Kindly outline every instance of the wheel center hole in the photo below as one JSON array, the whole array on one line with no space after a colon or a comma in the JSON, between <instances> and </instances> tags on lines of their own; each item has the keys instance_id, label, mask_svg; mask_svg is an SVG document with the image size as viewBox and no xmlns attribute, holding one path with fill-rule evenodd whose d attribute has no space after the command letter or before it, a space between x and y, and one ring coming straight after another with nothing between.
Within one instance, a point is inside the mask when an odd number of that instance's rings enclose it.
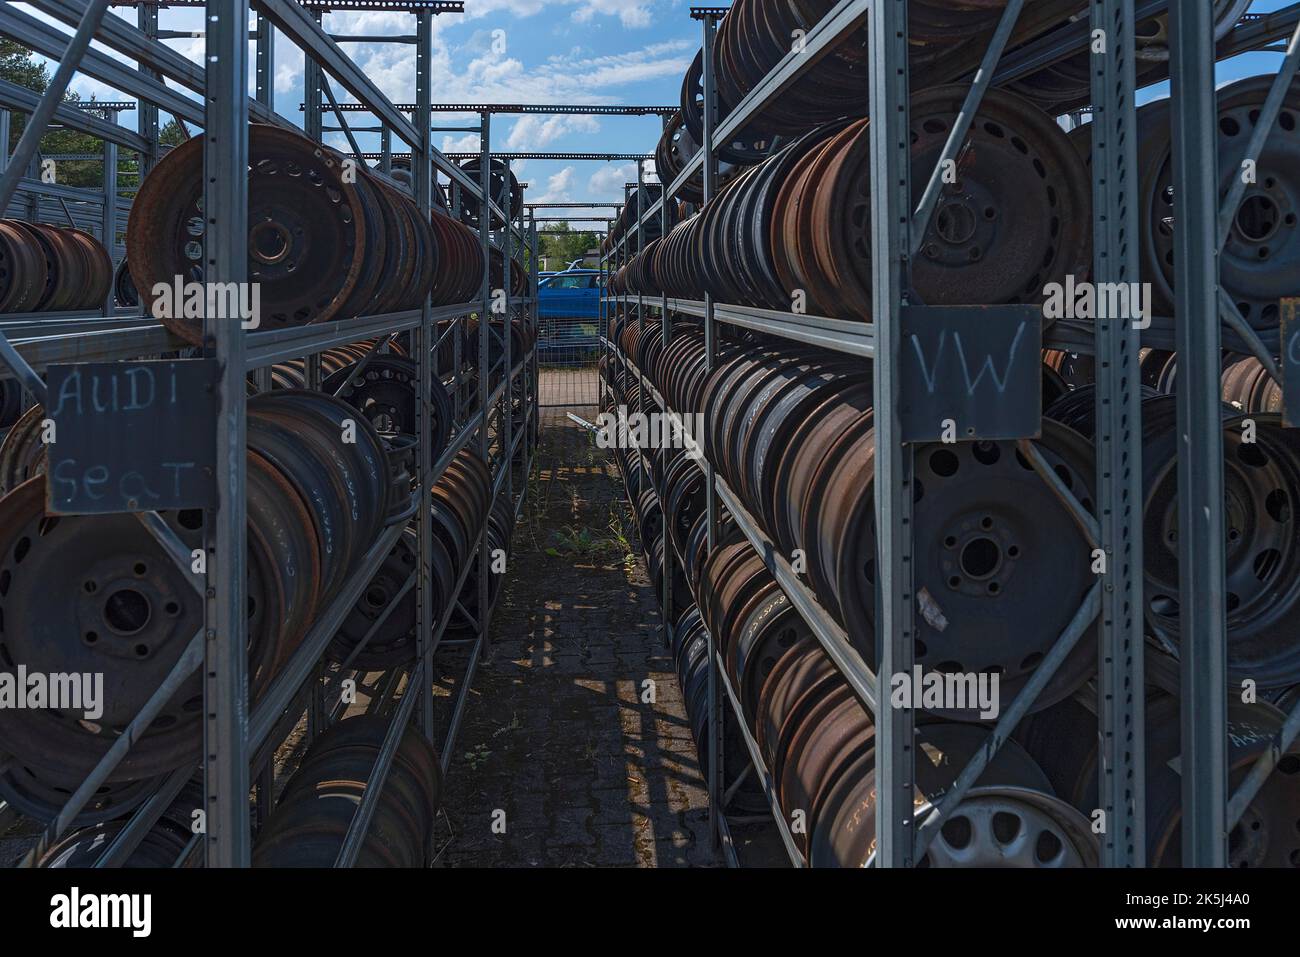
<instances>
[{"instance_id":1,"label":"wheel center hole","mask_svg":"<svg viewBox=\"0 0 1300 957\"><path fill-rule=\"evenodd\" d=\"M249 252L254 259L266 265L273 265L285 259L291 250L291 237L288 229L279 223L263 220L252 227L249 239Z\"/></svg>"},{"instance_id":2,"label":"wheel center hole","mask_svg":"<svg viewBox=\"0 0 1300 957\"><path fill-rule=\"evenodd\" d=\"M1235 224L1238 231L1247 241L1260 242L1269 239L1277 230L1280 220L1279 209L1271 197L1264 195L1256 195L1248 198L1241 204L1236 215Z\"/></svg>"},{"instance_id":3,"label":"wheel center hole","mask_svg":"<svg viewBox=\"0 0 1300 957\"><path fill-rule=\"evenodd\" d=\"M135 589L125 588L114 592L107 599L104 606L104 620L110 629L119 635L133 635L143 630L148 624L151 618L151 606L148 598Z\"/></svg>"},{"instance_id":4,"label":"wheel center hole","mask_svg":"<svg viewBox=\"0 0 1300 957\"><path fill-rule=\"evenodd\" d=\"M975 213L962 203L949 203L940 209L936 221L936 228L940 236L949 244L961 244L970 240L975 234L977 223Z\"/></svg>"},{"instance_id":5,"label":"wheel center hole","mask_svg":"<svg viewBox=\"0 0 1300 957\"><path fill-rule=\"evenodd\" d=\"M967 543L960 554L961 567L968 576L978 579L989 577L999 567L1001 556L1001 547L993 540L986 537L978 537Z\"/></svg>"}]
</instances>

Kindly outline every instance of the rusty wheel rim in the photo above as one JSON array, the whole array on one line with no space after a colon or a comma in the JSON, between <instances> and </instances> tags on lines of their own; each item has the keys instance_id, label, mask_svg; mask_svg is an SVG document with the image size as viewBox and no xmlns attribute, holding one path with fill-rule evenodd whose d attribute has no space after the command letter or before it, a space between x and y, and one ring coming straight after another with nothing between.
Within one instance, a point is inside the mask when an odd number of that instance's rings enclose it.
<instances>
[{"instance_id":1,"label":"rusty wheel rim","mask_svg":"<svg viewBox=\"0 0 1300 957\"><path fill-rule=\"evenodd\" d=\"M292 327L337 317L362 283L367 241L375 232L366 227L369 189L362 179L347 183L334 153L296 133L263 125L250 127L249 215L249 281L261 284L261 330ZM178 275L184 281L202 281L206 226L202 203L202 139L197 137L169 152L141 186L128 221L127 248L133 281L150 313L155 307L154 283L172 284ZM201 343L201 320L167 316L159 318L167 327L193 345Z\"/></svg>"}]
</instances>

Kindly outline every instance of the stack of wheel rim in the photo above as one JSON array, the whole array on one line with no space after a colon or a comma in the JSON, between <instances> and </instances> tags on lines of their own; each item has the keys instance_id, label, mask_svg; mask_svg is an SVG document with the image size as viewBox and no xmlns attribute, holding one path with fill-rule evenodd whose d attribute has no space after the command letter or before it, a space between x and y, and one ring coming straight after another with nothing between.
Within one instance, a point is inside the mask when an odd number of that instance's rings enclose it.
<instances>
[{"instance_id":1,"label":"stack of wheel rim","mask_svg":"<svg viewBox=\"0 0 1300 957\"><path fill-rule=\"evenodd\" d=\"M862 819L860 808L874 806L872 721L757 554L722 509L720 546L706 556L702 472L684 449L667 454L662 468L643 469L641 456L615 454L630 489L643 489L631 502L644 536L654 536L661 523L661 501L668 501L669 532L699 607L688 607L674 630L674 656L702 765L706 767L707 633L715 634L721 661L746 721L773 776L778 802L788 821L801 811L807 825L794 835L799 850L813 866L859 866L869 861L875 822ZM1054 794L1045 774L1018 745L1005 748L946 824L923 860L923 866L986 865L1053 867L1095 865L1098 851L1084 817ZM918 770L918 800L924 809L950 786L966 760L981 747L985 730L944 720L928 715L919 734L929 749L952 757L952 763ZM691 366L672 346L701 347L688 335L661 350L656 330L627 327L622 339L636 347L642 371ZM749 758L729 707L724 714L724 785L731 785ZM733 797L736 812L753 813L767 807L764 795L752 780ZM664 392L691 393L689 373L675 387L659 381ZM612 376L610 404L625 400L619 382ZM652 570L660 556L647 555Z\"/></svg>"},{"instance_id":2,"label":"stack of wheel rim","mask_svg":"<svg viewBox=\"0 0 1300 957\"><path fill-rule=\"evenodd\" d=\"M636 251L637 238L636 221L638 210L647 210L664 195L662 183L640 183L629 196L627 202L619 212L601 245L602 252L609 252L617 240L626 234L631 248ZM652 216L641 223L640 235L642 240L648 241L659 236L661 227L660 216ZM669 227L675 224L677 217L676 207L670 202L666 211Z\"/></svg>"},{"instance_id":3,"label":"stack of wheel rim","mask_svg":"<svg viewBox=\"0 0 1300 957\"><path fill-rule=\"evenodd\" d=\"M706 562L698 593L704 625L717 637L719 657L771 777L779 806L788 821L802 817L805 826L791 831L797 847L811 866L860 866L869 863L875 838L874 723L746 538L732 527ZM1005 744L943 826L919 866L1095 866L1098 848L1084 816L1054 794L1049 778L1018 744ZM937 760L917 762L918 819L952 786L957 774L983 746L988 731L973 725L941 720L927 714L918 718L918 749Z\"/></svg>"},{"instance_id":4,"label":"stack of wheel rim","mask_svg":"<svg viewBox=\"0 0 1300 957\"><path fill-rule=\"evenodd\" d=\"M1300 293L1295 277L1300 266L1300 221L1292 197L1300 186L1296 173L1300 159L1300 83L1293 83L1284 95L1278 121L1269 134L1257 162L1258 174L1245 190L1232 218L1220 259L1220 284L1224 297L1232 302L1272 355L1280 354L1280 300ZM1173 163L1170 106L1168 99L1148 103L1138 110L1138 180L1136 187L1141 217L1138 247L1141 280L1151 285L1150 312L1155 318L1175 316L1175 232L1171 225L1173 213ZM1266 75L1244 78L1218 90L1215 152L1224 169L1237 165L1256 126L1274 77ZM1091 156L1091 124L1083 124L1069 134L1081 156ZM1224 333L1224 347L1246 351L1230 327Z\"/></svg>"},{"instance_id":5,"label":"stack of wheel rim","mask_svg":"<svg viewBox=\"0 0 1300 957\"><path fill-rule=\"evenodd\" d=\"M1280 413L1283 408L1283 393L1281 385L1273 379L1266 368L1259 360L1252 357L1235 357L1226 364L1222 379L1224 401L1245 412L1257 412Z\"/></svg>"},{"instance_id":6,"label":"stack of wheel rim","mask_svg":"<svg viewBox=\"0 0 1300 957\"><path fill-rule=\"evenodd\" d=\"M1146 863L1153 867L1182 867L1182 799L1179 760L1181 754L1179 697L1149 687L1145 709ZM1099 755L1095 713L1085 701L1071 699L1032 716L1017 729L1016 737L1041 765L1058 794L1084 814L1093 814L1098 790ZM1228 866L1234 868L1295 867L1300 855L1300 829L1295 828L1295 809L1300 803L1300 743L1294 743L1282 753L1274 752L1276 766L1228 834ZM1228 792L1234 794L1257 761L1277 745L1287 712L1268 701L1243 702L1239 685L1226 689ZM1279 700L1293 705L1295 697Z\"/></svg>"},{"instance_id":7,"label":"stack of wheel rim","mask_svg":"<svg viewBox=\"0 0 1300 957\"><path fill-rule=\"evenodd\" d=\"M438 304L469 301L482 280L482 252L476 234L437 211L427 220L409 196L366 168L292 130L256 124L250 127L248 282L258 289L258 329L275 330L318 322L417 309L430 294ZM205 221L202 211L202 140L195 138L169 152L142 184L127 224L126 240L131 279L147 310L186 342L201 344L202 318L186 316L156 287L203 280Z\"/></svg>"},{"instance_id":8,"label":"stack of wheel rim","mask_svg":"<svg viewBox=\"0 0 1300 957\"><path fill-rule=\"evenodd\" d=\"M696 744L701 774L705 779L710 772L710 750L707 732L709 727L708 700L708 632L698 607L691 603L680 616L674 629L672 652L692 737ZM724 711L724 725L722 747L724 780L729 784L739 778L751 764L739 727L730 713ZM760 814L769 810L766 795L756 777L750 774L734 796L729 809L732 813Z\"/></svg>"},{"instance_id":9,"label":"stack of wheel rim","mask_svg":"<svg viewBox=\"0 0 1300 957\"><path fill-rule=\"evenodd\" d=\"M205 799L201 781L196 778L188 782L158 818L145 832L140 842L121 865L126 868L173 868L191 846L194 835L195 812L205 810ZM127 826L129 815L88 827L72 829L48 848L36 863L39 868L92 868L111 844ZM185 860L185 866L195 866L195 861Z\"/></svg>"},{"instance_id":10,"label":"stack of wheel rim","mask_svg":"<svg viewBox=\"0 0 1300 957\"><path fill-rule=\"evenodd\" d=\"M0 498L0 668L10 673L20 664L30 672L103 674L104 714L91 722L78 713L0 708L0 746L7 755L0 777L0 795L29 816L48 822L158 688L203 625L203 601L188 570L183 570L133 515L51 516L45 512L45 478L37 473ZM392 489L387 450L379 435L345 403L319 393L279 390L249 399L247 471L248 664L250 700L257 701L291 657L319 615L384 527ZM181 685L73 823L86 826L114 818L144 800L165 775L198 759L202 736L202 675L195 674ZM192 509L159 513L186 548L202 548L206 513ZM74 600L56 596L47 587L51 577L74 583ZM356 442L339 442L348 421L355 427ZM0 459L13 460L9 433Z\"/></svg>"},{"instance_id":11,"label":"stack of wheel rim","mask_svg":"<svg viewBox=\"0 0 1300 957\"><path fill-rule=\"evenodd\" d=\"M724 302L860 319L871 317L870 146L866 120L835 122L806 134L737 177L695 216L677 225L664 239L650 244L616 274L613 287L629 292L700 300L706 292ZM1084 163L1066 135L1046 114L1012 94L992 89L984 96L974 121L959 183L945 186L916 258L913 274L916 299L930 305L1041 303L1045 285L1088 273L1090 262L1090 182ZM912 156L916 169L933 168L965 97L965 86L945 86L917 92L911 100ZM916 199L926 182L915 178Z\"/></svg>"},{"instance_id":12,"label":"stack of wheel rim","mask_svg":"<svg viewBox=\"0 0 1300 957\"><path fill-rule=\"evenodd\" d=\"M315 740L282 793L280 802L253 843L253 867L329 868L335 864L353 818L364 797L391 720L379 715L359 715L338 721ZM428 864L435 818L441 803L442 780L438 755L420 733L409 727L404 730L356 860L358 867L419 868Z\"/></svg>"},{"instance_id":13,"label":"stack of wheel rim","mask_svg":"<svg viewBox=\"0 0 1300 957\"><path fill-rule=\"evenodd\" d=\"M462 348L462 357L466 357L472 365L468 375L462 378L462 405L472 412L478 408L478 387L480 367L480 327L477 318L471 318L465 321ZM490 390L495 389L503 380L506 374L503 364L504 354L504 337L508 326L502 321L495 319L489 322L488 349L488 385ZM538 332L537 327L517 317L512 317L509 322L508 330L511 340L510 349L512 366L518 367L537 344Z\"/></svg>"},{"instance_id":14,"label":"stack of wheel rim","mask_svg":"<svg viewBox=\"0 0 1300 957\"><path fill-rule=\"evenodd\" d=\"M529 291L530 281L527 271L518 258L512 257L510 265L510 280L509 293L512 298L519 298L526 297ZM504 253L493 245L490 249L490 280L492 290L505 289L506 285L504 279Z\"/></svg>"},{"instance_id":15,"label":"stack of wheel rim","mask_svg":"<svg viewBox=\"0 0 1300 957\"><path fill-rule=\"evenodd\" d=\"M0 219L0 314L102 309L107 301L113 281L113 264L108 252L96 238L81 230L20 220Z\"/></svg>"},{"instance_id":16,"label":"stack of wheel rim","mask_svg":"<svg viewBox=\"0 0 1300 957\"><path fill-rule=\"evenodd\" d=\"M483 268L483 253L479 234L444 212L435 209L431 217L431 225L436 241L439 268L436 273L430 292L433 305L449 305L469 302L477 298L481 291Z\"/></svg>"},{"instance_id":17,"label":"stack of wheel rim","mask_svg":"<svg viewBox=\"0 0 1300 957\"><path fill-rule=\"evenodd\" d=\"M498 496L490 510L485 512L486 524L481 519L476 528L486 530L488 565L487 594L489 609L496 605L505 576L499 572L498 558L509 557L515 521L515 512L512 503L504 496ZM481 621L480 584L483 562L474 560L456 601L465 611L465 615L456 615L449 621L448 634L465 639L476 634L472 623ZM486 479L486 469L484 469L485 488L490 494L491 484ZM468 543L471 550L477 542L477 538Z\"/></svg>"},{"instance_id":18,"label":"stack of wheel rim","mask_svg":"<svg viewBox=\"0 0 1300 957\"><path fill-rule=\"evenodd\" d=\"M376 340L365 340L343 346L333 348L320 353L320 368L322 377L327 379L340 370L348 367L362 360L376 344ZM271 368L273 389L307 389L307 378L306 361L301 358L274 364ZM390 343L388 347L391 353L403 354L403 348L396 343ZM255 378L250 373L250 381Z\"/></svg>"},{"instance_id":19,"label":"stack of wheel rim","mask_svg":"<svg viewBox=\"0 0 1300 957\"><path fill-rule=\"evenodd\" d=\"M341 625L327 651L329 659L364 670L384 671L415 663L418 651L417 618L417 589L411 579L417 566L417 523L412 521L395 543ZM490 477L486 466L474 451L461 450L432 487L432 528L429 559L434 587L432 620L437 621L458 597L453 590L471 559L489 513ZM455 630L454 618L448 630Z\"/></svg>"},{"instance_id":20,"label":"stack of wheel rim","mask_svg":"<svg viewBox=\"0 0 1300 957\"><path fill-rule=\"evenodd\" d=\"M718 145L718 189L726 186L746 168L758 164L785 144L786 139L841 118L865 116L866 104L861 94L868 82L866 26L843 37L778 99L768 105L727 143ZM832 0L808 0L776 5L744 0L733 4L719 24L713 64L720 120L726 118L797 43L801 42L834 7ZM910 89L919 90L955 81L975 71L1006 6L1005 0L982 0L960 4L919 0L909 5ZM1072 54L1006 84L1004 88L1051 117L1085 106L1092 97L1087 45L1081 40ZM682 82L680 108L668 120L656 149L656 169L662 182L673 182L698 151L703 131L703 52L696 55ZM1008 39L1008 51L1041 37L1086 12L1084 0L1042 0L1021 12ZM1165 12L1138 23L1135 52L1139 82L1146 86L1168 76L1168 16ZM1223 39L1246 13L1252 0L1214 0L1215 40ZM676 194L679 200L696 205L703 202L702 172L697 172ZM606 251L633 225L625 209L610 233Z\"/></svg>"},{"instance_id":21,"label":"stack of wheel rim","mask_svg":"<svg viewBox=\"0 0 1300 957\"><path fill-rule=\"evenodd\" d=\"M809 558L805 579L868 661L873 658L870 507L872 439L870 370L845 356L803 349L734 345L703 378L703 342L688 325L663 347L661 327L622 320L610 334L672 406L704 409L706 455L784 555L802 547ZM721 547L704 556L703 477L684 454L671 453L645 471L639 456L617 455L631 488L658 488L633 501L638 513L666 508L671 538L762 753L773 770L781 806L812 813L808 835L797 840L814 864L863 863L874 828L850 809L871 798L871 722L747 542L722 515ZM944 618L918 620L917 660L930 671L998 672L1004 702L1015 697L1072 615L1092 578L1066 555L1088 554L1070 520L1012 442L977 442L916 448L918 580ZM1269 698L1292 695L1300 679L1300 646L1287 626L1300 599L1292 503L1300 498L1300 446L1275 414L1224 406L1224 436L1228 531L1229 675L1233 688L1248 677ZM1036 833L1032 866L1092 863L1096 854L1078 826L1096 788L1094 713L1078 705L1096 668L1095 649L1085 635L1048 684L1021 730L1037 764L1017 746L1003 752L937 837L924 864L994 863L1009 834ZM1173 648L1179 635L1174 399L1143 384L1143 514L1147 629ZM1300 771L1300 749L1292 748L1231 837L1231 859L1243 866L1277 864L1300 852L1289 828ZM1049 406L1038 446L1058 478L1090 509L1091 448L1095 395L1083 385ZM1161 796L1148 810L1152 862L1177 864L1178 786L1165 767L1177 748L1176 704L1156 708L1148 726L1149 770ZM1240 778L1277 733L1284 714L1269 704L1231 709L1233 774ZM920 718L922 741L952 757L957 770L983 741L975 714L935 708ZM1245 402L1263 402L1255 360L1228 362L1224 382ZM604 365L612 405L628 401L637 380L612 360ZM927 765L918 808L924 812L952 780ZM980 619L1021 622L1009 639L982 630ZM782 711L796 698L819 708L800 725ZM1093 756L1054 755L1066 738ZM1146 357L1165 371L1176 357L1151 353ZM815 676L830 684L811 694ZM995 817L1010 831L989 830Z\"/></svg>"},{"instance_id":22,"label":"stack of wheel rim","mask_svg":"<svg viewBox=\"0 0 1300 957\"><path fill-rule=\"evenodd\" d=\"M675 411L703 413L705 455L779 555L801 557L793 568L868 663L876 660L873 393L869 364L725 327L711 372L699 329L679 319L666 346L659 322L616 315L609 336ZM859 33L834 48L816 71L822 102L797 85L717 152L726 169L709 204L633 254L610 282L614 290L871 320L869 133L860 103L834 110L835 82L862 64ZM811 864L868 863L874 833L873 722L748 541L722 511L717 548L706 549L702 470L685 455L616 455L638 516L663 517L699 609L679 623L688 644L705 632L715 637L723 670L772 777L781 816L808 815L795 840ZM998 676L1001 702L1014 700L1041 666L1095 583L1085 536L1016 442L984 441L915 445L913 571L918 599L915 656L926 673ZM1049 117L1090 99L1086 50L986 94L962 152L958 182L944 184L913 261L910 302L933 305L1041 303L1047 286L1091 272L1090 124L1064 136ZM1300 685L1300 642L1288 626L1300 602L1295 503L1300 500L1300 445L1281 424L1282 393L1257 358L1226 354L1222 375L1231 790L1276 741ZM1041 867L1097 863L1089 825L1098 785L1095 635L1090 628L1064 657L1015 734L937 831L921 866L1012 864ZM1179 864L1180 800L1177 684L1152 673L1176 668L1182 609L1177 532L1176 354L1145 348L1140 356L1143 465L1140 511L1145 567L1141 608L1147 636L1147 858L1160 867ZM1274 357L1279 353L1279 300L1297 294L1294 201L1300 103L1293 85L1232 221L1224 252L1223 290ZM916 0L909 7L912 56L911 151L916 202L969 88L933 85L967 74L1006 5L1001 0L953 5ZM1092 513L1096 365L1092 358L1051 349L1044 354L1042 432L1033 442L1050 475ZM1139 114L1138 168L1132 191L1140 209L1139 261L1159 333L1176 305L1170 103L1148 103ZM714 65L723 117L788 51L787 28L814 24L832 3L765 5L742 0L722 20ZM1300 747L1291 746L1228 838L1233 866L1286 866L1300 860L1300 833L1293 827L1300 785ZM987 746L988 716L934 706L917 710L917 821L922 823L968 760ZM1261 75L1229 85L1217 97L1219 166L1234 169L1256 129L1273 77ZM664 175L676 178L699 145L700 60L686 76L681 113L669 122L655 152ZM1135 55L1140 83L1167 72L1167 16L1141 22ZM1084 10L1077 0L1027 6L1008 49ZM652 410L651 394L612 357L601 369L614 402ZM1247 0L1214 0L1217 39L1239 22ZM1239 690L1248 680L1269 703L1242 704ZM1243 354L1250 344L1227 329L1223 346ZM680 194L695 204L703 199L694 181Z\"/></svg>"},{"instance_id":23,"label":"stack of wheel rim","mask_svg":"<svg viewBox=\"0 0 1300 957\"><path fill-rule=\"evenodd\" d=\"M401 354L373 355L369 361L362 364L364 356L335 369L322 381L322 390L341 399L362 413L378 432L418 436L418 394L419 372L416 361ZM428 439L432 459L436 460L447 447L452 430L453 406L451 395L441 381L434 379L427 408L430 419Z\"/></svg>"},{"instance_id":24,"label":"stack of wheel rim","mask_svg":"<svg viewBox=\"0 0 1300 957\"><path fill-rule=\"evenodd\" d=\"M489 168L489 194L495 204L503 210L508 207L512 218L517 216L523 205L523 188L512 171L508 171L504 160L491 158ZM475 232L479 230L481 222L481 205L478 190L461 188L461 220ZM481 171L481 160L476 157L461 162L460 167L477 185L480 181ZM492 215L491 230L503 229L504 223L494 211Z\"/></svg>"},{"instance_id":25,"label":"stack of wheel rim","mask_svg":"<svg viewBox=\"0 0 1300 957\"><path fill-rule=\"evenodd\" d=\"M872 382L869 367L850 357L808 348L736 347L703 376L703 342L689 332L664 350L654 333L629 327L622 337L645 361L638 367L679 410L704 413L703 454L783 553L807 556L806 580L865 656L874 656L874 547ZM916 568L917 582L943 611L943 626L920 624L916 659L928 669L961 673L998 670L1004 694L1010 696L1026 682L1066 626L1092 582L1084 539L1069 513L1010 441L917 446L917 498L936 505L918 509L914 535L929 557ZM1053 468L1086 505L1090 503L1093 466L1091 444L1066 424L1047 422L1038 445ZM1043 708L1077 690L1091 674L1092 657L1083 641L1057 671L1038 702ZM1007 619L1036 623L1009 633L994 623ZM697 505L673 516L674 529L699 514ZM690 502L679 493L679 509Z\"/></svg>"},{"instance_id":26,"label":"stack of wheel rim","mask_svg":"<svg viewBox=\"0 0 1300 957\"><path fill-rule=\"evenodd\" d=\"M1281 691L1300 682L1300 643L1290 625L1300 607L1300 546L1296 538L1293 504L1300 499L1300 442L1276 413L1243 413L1226 403L1223 407L1224 472L1226 529L1227 668L1234 685L1248 679L1262 690ZM1177 529L1176 399L1168 395L1148 395L1142 405L1143 474L1144 612L1148 630L1168 649L1179 642L1181 609L1185 603L1180 587ZM1090 436L1094 427L1091 403L1073 400L1073 393L1045 411L1051 419L1063 419Z\"/></svg>"}]
</instances>

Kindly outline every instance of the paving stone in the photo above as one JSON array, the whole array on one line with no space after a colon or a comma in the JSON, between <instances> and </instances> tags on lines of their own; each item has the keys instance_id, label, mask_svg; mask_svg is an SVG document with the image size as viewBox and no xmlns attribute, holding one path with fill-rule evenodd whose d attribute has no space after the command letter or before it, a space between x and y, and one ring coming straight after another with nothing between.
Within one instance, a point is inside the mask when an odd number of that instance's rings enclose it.
<instances>
[{"instance_id":1,"label":"paving stone","mask_svg":"<svg viewBox=\"0 0 1300 957\"><path fill-rule=\"evenodd\" d=\"M493 622L493 654L477 671L444 796L456 835L439 860L449 865L535 867L718 866L698 821L707 821L707 800L670 655L661 638L659 597L650 587L642 556L629 566L608 528L612 515L620 516L629 537L636 538L623 490L605 452L591 447L585 434L561 415L544 415L538 482L517 529L508 577ZM575 530L587 529L595 550L575 555L562 546ZM490 833L490 809L507 808L508 834ZM642 702L643 681L655 681L655 702Z\"/></svg>"}]
</instances>

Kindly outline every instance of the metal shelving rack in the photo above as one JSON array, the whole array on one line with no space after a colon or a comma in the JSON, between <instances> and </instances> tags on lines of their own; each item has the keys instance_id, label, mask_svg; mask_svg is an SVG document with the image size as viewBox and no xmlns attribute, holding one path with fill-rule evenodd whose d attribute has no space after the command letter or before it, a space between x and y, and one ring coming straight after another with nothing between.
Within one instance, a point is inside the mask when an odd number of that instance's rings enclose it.
<instances>
[{"instance_id":1,"label":"metal shelving rack","mask_svg":"<svg viewBox=\"0 0 1300 957\"><path fill-rule=\"evenodd\" d=\"M520 210L501 209L490 197L486 159L490 147L486 112L482 126L483 177L477 182L432 147L432 16L463 11L463 3L438 0L256 0L256 90L248 90L250 0L34 0L33 6L76 30L73 36L7 6L0 11L0 32L60 63L45 96L0 83L0 139L7 143L9 108L34 114L14 157L25 172L40 134L53 122L103 138L106 159L119 147L140 153L143 176L158 159L159 111L201 128L205 143L208 278L238 282L246 277L248 121L293 125L272 108L276 31L304 50L307 78L304 130L320 139L323 93L340 119L344 110L365 110L378 118L386 154L394 135L410 146L416 203L430 216L435 170L451 179L456 196L469 189L507 228L490 236L491 215L483 215L483 293L467 303L325 323L273 332L243 333L234 323L214 322L205 330L205 351L221 364L216 439L224 461L217 506L208 515L205 623L171 673L40 839L26 866L59 837L180 683L202 667L205 675L203 774L207 824L180 859L200 852L208 866L248 866L251 852L250 785L257 785L259 816L264 816L272 787L271 755L306 711L311 736L342 709L325 703L349 672L341 667L327 690L321 659L337 628L403 530L400 524L384 530L256 706L249 708L244 647L246 490L243 483L246 375L259 369L259 387L269 387L269 365L305 356L309 386L320 387L320 352L377 335L373 356L396 332L411 332L423 397L439 378L460 375L460 339L468 316L531 319L536 290L534 265L530 296L494 308L488 247L502 249L508 271L512 247L536 252L537 228ZM478 324L478 406L471 416L457 406L454 438L435 463L428 442L419 443L417 571L404 586L417 592L418 661L410 670L382 750L337 862L341 867L354 862L404 727L417 714L421 733L434 742L433 661L450 617L457 608L476 631L440 750L446 771L478 660L486 654L491 619L486 522L476 554L463 571L456 593L478 561L479 620L454 603L433 620L431 487L457 453L474 442L492 471L492 501L509 494L519 515L535 450L531 418L538 396L537 355L512 356L508 326L501 338L500 383L493 389L489 367L490 321ZM106 308L103 312L5 316L0 322L0 377L16 377L37 402L45 397L39 370L54 362L125 359L186 348L150 316ZM399 110L338 45L362 40L414 45L418 102ZM102 205L103 236L112 237L128 202L117 200L107 161L104 193L67 192L0 168L0 209L20 187L38 200L22 210L35 217L57 219L39 197L71 198ZM79 70L139 99L136 133L60 102L73 73ZM393 10L415 15L416 34L396 37L331 37L320 25L323 10ZM121 865L195 771L188 766L175 772L133 815L96 866ZM181 34L159 28L159 7L200 7L206 11L205 66L196 65L158 41ZM439 321L449 319L456 346L454 369L438 369ZM174 555L180 542L149 513L138 517ZM138 26L105 14L108 6L136 6ZM139 64L137 69L89 47L91 37ZM431 406L417 402L419 435L431 433ZM328 82L332 76L358 102L337 105ZM517 433L512 410L515 390L523 395L523 416ZM202 96L194 100L162 84L163 76ZM81 104L102 109L135 104ZM0 801L0 821L12 814Z\"/></svg>"},{"instance_id":2,"label":"metal shelving rack","mask_svg":"<svg viewBox=\"0 0 1300 957\"><path fill-rule=\"evenodd\" d=\"M909 185L907 0L841 0L806 37L803 53L791 52L719 123L711 55L718 22L728 7L692 7L691 16L702 23L704 107L702 146L657 201L644 208L638 188L633 220L601 262L609 275L644 247L643 224L656 215L666 227L665 204L702 168L706 204L716 193L715 143L726 142L834 43L866 21L869 33L872 180L894 186L872 191L873 324L701 301L610 295L606 304L635 308L639 327L648 308L662 311L665 344L671 338L673 313L703 318L709 369L714 365L719 321L873 360L876 413L877 614L880 658L868 664L740 502L706 462L710 547L714 547L719 503L724 504L876 722L878 802L875 865L912 867L1083 632L1099 622L1099 804L1108 823L1100 845L1102 866L1139 867L1145 865L1145 825L1141 512L1141 452L1138 358L1140 344L1171 348L1190 359L1179 371L1178 430L1198 440L1180 447L1178 466L1180 590L1191 598L1181 619L1183 861L1186 866L1226 866L1228 832L1300 731L1300 704L1294 705L1273 745L1228 799L1223 466L1219 403L1221 342L1259 357L1278 379L1270 353L1218 290L1217 255L1239 194L1235 188L1220 206L1217 175L1214 65L1217 59L1292 39L1244 159L1257 159L1300 60L1300 5L1244 20L1215 48L1210 5L1159 0L1091 0L1090 18L1081 18L1006 56L1001 55L1023 3L1010 2L972 83L965 105L916 210ZM909 672L912 666L911 446L903 443L897 414L901 311L907 303L911 252L925 230L944 159L954 157L987 86L1026 75L1058 59L1096 29L1106 30L1111 55L1093 57L1094 274L1098 282L1136 281L1139 212L1128 186L1136 182L1135 25L1140 19L1169 11L1175 169L1183 211L1177 220L1179 324L1157 322L1141 336L1126 320L1059 325L1045 333L1044 344L1097 356L1096 519L1055 478L1031 440L1020 440L1019 449L1070 508L1092 546L1104 549L1108 563L1063 634L990 733L989 741L927 815L913 819L912 712L877 705L877 676ZM719 739L724 700L746 726L710 638L710 806L714 837L736 861L724 812ZM744 735L793 866L805 866L774 798L771 777L752 739ZM616 342L604 344L652 402L664 403ZM664 620L669 621L672 549L664 548Z\"/></svg>"}]
</instances>

